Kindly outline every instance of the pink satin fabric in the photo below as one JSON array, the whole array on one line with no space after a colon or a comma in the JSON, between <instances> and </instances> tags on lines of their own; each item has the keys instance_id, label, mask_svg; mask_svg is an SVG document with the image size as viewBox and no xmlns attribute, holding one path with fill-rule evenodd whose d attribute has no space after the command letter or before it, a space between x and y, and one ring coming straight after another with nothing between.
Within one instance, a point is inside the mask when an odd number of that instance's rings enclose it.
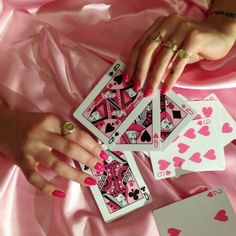
<instances>
[{"instance_id":1,"label":"pink satin fabric","mask_svg":"<svg viewBox=\"0 0 236 236\"><path fill-rule=\"evenodd\" d=\"M37 111L50 112L66 119L72 119L72 112L87 95L111 64L118 58L126 62L133 44L138 38L158 16L173 13L181 14L196 20L204 20L210 1L146 0L111 1L67 0L1 0L0 5L0 100L13 109L19 109L27 111ZM51 181L60 186L66 191L67 196L64 200L48 197L39 192L27 182L20 169L0 156L0 236L21 236L26 235L41 236L45 235L50 236L121 236L148 236L159 235L152 214L152 210L182 199L217 185L224 185L235 210L236 210L236 145L230 144L225 148L226 158L226 170L219 172L205 172L186 175L181 177L155 182L149 160L141 153L135 153L137 163L151 191L153 199L152 203L128 215L109 224L104 223L89 188L83 187L73 181L69 182L51 173L44 173ZM191 99L200 99L213 92L218 96L236 120L235 100L236 96L236 46L224 59L216 61L202 61L196 64L187 66L176 87L176 91Z\"/></svg>"}]
</instances>

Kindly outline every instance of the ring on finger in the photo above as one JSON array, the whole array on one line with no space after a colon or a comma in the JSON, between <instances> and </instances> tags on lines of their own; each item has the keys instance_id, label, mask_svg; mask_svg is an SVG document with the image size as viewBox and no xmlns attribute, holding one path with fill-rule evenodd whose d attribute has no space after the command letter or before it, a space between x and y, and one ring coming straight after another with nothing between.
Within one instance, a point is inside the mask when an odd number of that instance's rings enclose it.
<instances>
[{"instance_id":1,"label":"ring on finger","mask_svg":"<svg viewBox=\"0 0 236 236\"><path fill-rule=\"evenodd\" d=\"M181 48L178 52L178 56L181 58L190 58L191 57L186 51L186 50Z\"/></svg>"},{"instance_id":2,"label":"ring on finger","mask_svg":"<svg viewBox=\"0 0 236 236\"><path fill-rule=\"evenodd\" d=\"M163 43L162 42L162 38L160 32L154 39L153 37L153 41L157 42L159 44Z\"/></svg>"},{"instance_id":3,"label":"ring on finger","mask_svg":"<svg viewBox=\"0 0 236 236\"><path fill-rule=\"evenodd\" d=\"M75 131L75 125L71 122L69 121L67 121L63 123L62 128L62 133L64 136L72 133Z\"/></svg>"},{"instance_id":4,"label":"ring on finger","mask_svg":"<svg viewBox=\"0 0 236 236\"><path fill-rule=\"evenodd\" d=\"M165 41L167 42L163 42L163 45L174 52L174 53L177 52L178 46L177 44L172 41Z\"/></svg>"}]
</instances>

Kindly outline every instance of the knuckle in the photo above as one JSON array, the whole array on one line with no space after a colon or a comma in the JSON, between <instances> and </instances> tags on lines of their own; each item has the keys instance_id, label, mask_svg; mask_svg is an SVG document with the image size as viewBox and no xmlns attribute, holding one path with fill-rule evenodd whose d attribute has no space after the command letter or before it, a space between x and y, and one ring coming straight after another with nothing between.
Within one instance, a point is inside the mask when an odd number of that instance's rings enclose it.
<instances>
[{"instance_id":1,"label":"knuckle","mask_svg":"<svg viewBox=\"0 0 236 236\"><path fill-rule=\"evenodd\" d=\"M76 138L79 144L80 143L88 142L89 138L90 138L89 134L88 134L84 131L80 130L78 133L77 137Z\"/></svg>"},{"instance_id":2,"label":"knuckle","mask_svg":"<svg viewBox=\"0 0 236 236\"><path fill-rule=\"evenodd\" d=\"M33 185L35 185L36 177L37 179L37 174L33 171L27 171L25 174L26 177L29 182Z\"/></svg>"},{"instance_id":3,"label":"knuckle","mask_svg":"<svg viewBox=\"0 0 236 236\"><path fill-rule=\"evenodd\" d=\"M65 147L65 152L64 150L65 154L69 157L73 157L76 156L77 150L77 146L74 144L70 142L68 142Z\"/></svg>"},{"instance_id":4,"label":"knuckle","mask_svg":"<svg viewBox=\"0 0 236 236\"><path fill-rule=\"evenodd\" d=\"M56 172L59 173L63 170L64 164L62 161L57 160L55 161L51 164L51 169Z\"/></svg>"}]
</instances>

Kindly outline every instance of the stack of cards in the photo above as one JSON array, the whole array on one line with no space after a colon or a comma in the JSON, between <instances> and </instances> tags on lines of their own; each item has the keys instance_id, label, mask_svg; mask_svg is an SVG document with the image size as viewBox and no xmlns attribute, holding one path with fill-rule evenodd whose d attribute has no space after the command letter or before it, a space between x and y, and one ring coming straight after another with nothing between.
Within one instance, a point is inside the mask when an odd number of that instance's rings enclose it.
<instances>
[{"instance_id":1,"label":"stack of cards","mask_svg":"<svg viewBox=\"0 0 236 236\"><path fill-rule=\"evenodd\" d=\"M73 115L102 142L109 156L108 160L104 162L105 172L96 172L81 164L81 168L97 180L97 185L90 188L105 221L109 222L130 212L150 202L151 198L149 191L136 165L132 151L141 151L150 156L153 168L154 175L156 179L168 178L191 171L223 170L225 166L224 153L224 146L236 137L235 133L236 129L235 122L213 93L203 101L188 101L183 97L170 91L165 95L160 95L159 89L151 97L144 97L142 88L139 92L134 90L132 81L126 82L122 81L122 77L125 67L121 61L117 61L108 71L76 110Z\"/></svg>"},{"instance_id":2,"label":"stack of cards","mask_svg":"<svg viewBox=\"0 0 236 236\"><path fill-rule=\"evenodd\" d=\"M223 187L217 187L217 188L202 193L175 203L156 210L153 212L155 220L161 236L234 236L236 232L236 216L229 201L226 193Z\"/></svg>"}]
</instances>

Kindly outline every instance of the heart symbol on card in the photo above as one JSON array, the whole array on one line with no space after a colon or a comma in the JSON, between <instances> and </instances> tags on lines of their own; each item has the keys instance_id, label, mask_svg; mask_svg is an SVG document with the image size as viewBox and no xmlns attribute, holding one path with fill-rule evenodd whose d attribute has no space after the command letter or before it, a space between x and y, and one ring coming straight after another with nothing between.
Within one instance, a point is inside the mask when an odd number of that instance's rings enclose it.
<instances>
[{"instance_id":1,"label":"heart symbol on card","mask_svg":"<svg viewBox=\"0 0 236 236\"><path fill-rule=\"evenodd\" d=\"M116 127L112 126L109 122L106 126L105 130L105 134L106 133L112 132L115 128Z\"/></svg>"},{"instance_id":2,"label":"heart symbol on card","mask_svg":"<svg viewBox=\"0 0 236 236\"><path fill-rule=\"evenodd\" d=\"M215 216L214 219L218 220L219 221L224 222L228 221L229 217L227 215L225 210L219 210Z\"/></svg>"},{"instance_id":3,"label":"heart symbol on card","mask_svg":"<svg viewBox=\"0 0 236 236\"><path fill-rule=\"evenodd\" d=\"M203 113L206 117L210 117L213 111L212 107L203 107L202 110Z\"/></svg>"},{"instance_id":4,"label":"heart symbol on card","mask_svg":"<svg viewBox=\"0 0 236 236\"><path fill-rule=\"evenodd\" d=\"M200 156L200 153L198 152L195 153L188 159L196 163L200 163L202 160Z\"/></svg>"},{"instance_id":5,"label":"heart symbol on card","mask_svg":"<svg viewBox=\"0 0 236 236\"><path fill-rule=\"evenodd\" d=\"M158 139L158 134L156 132L153 137L154 139Z\"/></svg>"},{"instance_id":6,"label":"heart symbol on card","mask_svg":"<svg viewBox=\"0 0 236 236\"><path fill-rule=\"evenodd\" d=\"M181 230L174 228L169 228L168 231L169 236L179 236L181 232Z\"/></svg>"},{"instance_id":7,"label":"heart symbol on card","mask_svg":"<svg viewBox=\"0 0 236 236\"><path fill-rule=\"evenodd\" d=\"M187 151L188 150L190 146L186 144L182 143L180 143L178 144L179 152L179 153L183 153Z\"/></svg>"},{"instance_id":8,"label":"heart symbol on card","mask_svg":"<svg viewBox=\"0 0 236 236\"><path fill-rule=\"evenodd\" d=\"M198 125L202 125L203 123L201 120L197 122Z\"/></svg>"},{"instance_id":9,"label":"heart symbol on card","mask_svg":"<svg viewBox=\"0 0 236 236\"><path fill-rule=\"evenodd\" d=\"M227 122L223 124L222 128L222 132L225 133L230 133L234 130L233 129L228 122Z\"/></svg>"},{"instance_id":10,"label":"heart symbol on card","mask_svg":"<svg viewBox=\"0 0 236 236\"><path fill-rule=\"evenodd\" d=\"M206 195L209 197L213 197L214 196L213 193L214 192L210 192Z\"/></svg>"},{"instance_id":11,"label":"heart symbol on card","mask_svg":"<svg viewBox=\"0 0 236 236\"><path fill-rule=\"evenodd\" d=\"M194 139L196 137L195 132L196 131L192 128L188 129L184 134L184 136L189 137L187 138Z\"/></svg>"},{"instance_id":12,"label":"heart symbol on card","mask_svg":"<svg viewBox=\"0 0 236 236\"><path fill-rule=\"evenodd\" d=\"M201 115L197 114L199 115L197 115L192 119L194 120L201 119Z\"/></svg>"},{"instance_id":13,"label":"heart symbol on card","mask_svg":"<svg viewBox=\"0 0 236 236\"><path fill-rule=\"evenodd\" d=\"M201 128L198 132L200 134L204 136L209 136L210 135L209 126L206 126L206 125L202 127Z\"/></svg>"},{"instance_id":14,"label":"heart symbol on card","mask_svg":"<svg viewBox=\"0 0 236 236\"><path fill-rule=\"evenodd\" d=\"M215 151L212 149L208 150L204 155L204 157L205 157L210 160L215 160L216 158Z\"/></svg>"},{"instance_id":15,"label":"heart symbol on card","mask_svg":"<svg viewBox=\"0 0 236 236\"><path fill-rule=\"evenodd\" d=\"M176 155L173 159L174 165L174 167L178 168L182 166L181 165L185 162L185 160L177 156Z\"/></svg>"},{"instance_id":16,"label":"heart symbol on card","mask_svg":"<svg viewBox=\"0 0 236 236\"><path fill-rule=\"evenodd\" d=\"M151 141L151 137L149 133L145 130L142 135L141 137L141 141L144 142L150 142Z\"/></svg>"},{"instance_id":17,"label":"heart symbol on card","mask_svg":"<svg viewBox=\"0 0 236 236\"><path fill-rule=\"evenodd\" d=\"M170 162L165 160L160 160L158 161L159 167L160 170L165 170L170 164Z\"/></svg>"},{"instance_id":18,"label":"heart symbol on card","mask_svg":"<svg viewBox=\"0 0 236 236\"><path fill-rule=\"evenodd\" d=\"M171 173L172 172L168 170L164 173L166 173L166 176L170 175Z\"/></svg>"}]
</instances>

